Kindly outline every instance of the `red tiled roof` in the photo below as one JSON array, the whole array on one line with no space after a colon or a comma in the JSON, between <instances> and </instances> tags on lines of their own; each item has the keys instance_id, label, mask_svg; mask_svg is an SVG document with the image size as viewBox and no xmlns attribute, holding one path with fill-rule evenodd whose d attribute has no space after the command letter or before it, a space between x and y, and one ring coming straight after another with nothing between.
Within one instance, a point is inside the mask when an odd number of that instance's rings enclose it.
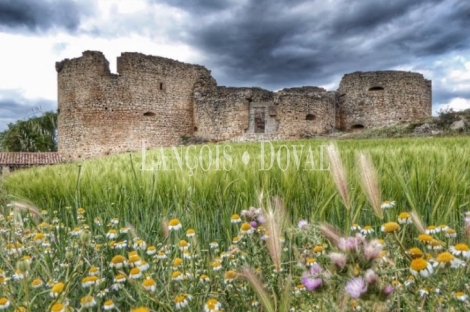
<instances>
[{"instance_id":1,"label":"red tiled roof","mask_svg":"<svg viewBox=\"0 0 470 312\"><path fill-rule=\"evenodd\" d=\"M56 152L0 152L0 165L38 165L55 164L63 162L62 157Z\"/></svg>"}]
</instances>

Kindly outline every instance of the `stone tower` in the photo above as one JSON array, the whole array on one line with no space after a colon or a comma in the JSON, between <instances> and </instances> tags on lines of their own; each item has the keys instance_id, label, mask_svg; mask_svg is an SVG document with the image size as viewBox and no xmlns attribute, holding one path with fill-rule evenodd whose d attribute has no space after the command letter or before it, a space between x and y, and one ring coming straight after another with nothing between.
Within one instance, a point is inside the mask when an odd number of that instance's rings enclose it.
<instances>
[{"instance_id":1,"label":"stone tower","mask_svg":"<svg viewBox=\"0 0 470 312\"><path fill-rule=\"evenodd\" d=\"M117 62L118 75L110 73L108 61L101 52L85 51L81 58L67 59L55 64L58 75L58 116L59 152L64 158L73 160L137 150L141 148L142 140L146 141L148 147L176 145L183 136L191 136L194 130L193 109L193 90L195 82L202 76L210 76L209 71L202 66L186 64L169 59L135 53L122 53Z\"/></svg>"},{"instance_id":2,"label":"stone tower","mask_svg":"<svg viewBox=\"0 0 470 312\"><path fill-rule=\"evenodd\" d=\"M398 71L377 71L375 72L356 72L344 75L340 83L337 96L337 127L344 130L348 130L391 125L401 121L411 121L420 118L432 116L432 88L431 81L424 79L423 75L418 73Z\"/></svg>"}]
</instances>

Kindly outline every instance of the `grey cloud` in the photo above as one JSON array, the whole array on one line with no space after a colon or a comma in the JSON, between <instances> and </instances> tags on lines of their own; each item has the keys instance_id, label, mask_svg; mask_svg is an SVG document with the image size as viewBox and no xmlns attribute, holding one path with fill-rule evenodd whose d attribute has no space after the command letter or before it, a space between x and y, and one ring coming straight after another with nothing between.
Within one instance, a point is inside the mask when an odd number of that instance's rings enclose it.
<instances>
[{"instance_id":1,"label":"grey cloud","mask_svg":"<svg viewBox=\"0 0 470 312\"><path fill-rule=\"evenodd\" d=\"M337 12L340 14L334 14L332 20L332 27L334 34L339 34L343 36L360 32L369 32L374 29L386 25L391 21L404 15L413 8L417 6L416 2L404 0L387 1L365 0L360 1L343 2L344 7Z\"/></svg>"},{"instance_id":2,"label":"grey cloud","mask_svg":"<svg viewBox=\"0 0 470 312\"><path fill-rule=\"evenodd\" d=\"M3 0L0 3L0 31L46 31L53 28L62 28L72 32L78 29L82 16L90 13L90 1L83 1L79 2L70 0Z\"/></svg>"},{"instance_id":3,"label":"grey cloud","mask_svg":"<svg viewBox=\"0 0 470 312\"><path fill-rule=\"evenodd\" d=\"M355 1L339 0L330 2L301 0L291 1L250 0L245 2L223 1L166 1L169 5L173 5L191 14L187 27L187 42L199 49L206 56L205 65L212 70L221 84L236 85L258 85L272 90L295 85L306 85L331 83L338 75L359 70L381 70L407 64L420 57L433 57L457 49L464 50L469 48L470 42L465 26L469 23L470 5L464 0L427 0L418 2L405 0L388 1L367 0Z\"/></svg>"},{"instance_id":4,"label":"grey cloud","mask_svg":"<svg viewBox=\"0 0 470 312\"><path fill-rule=\"evenodd\" d=\"M456 98L463 98L470 99L470 90L466 91L458 91L458 92L450 90L442 89L441 90L437 89L439 90L434 90L433 95L433 103L437 104L441 104L450 102L451 99Z\"/></svg>"},{"instance_id":5,"label":"grey cloud","mask_svg":"<svg viewBox=\"0 0 470 312\"><path fill-rule=\"evenodd\" d=\"M187 10L193 13L198 14L211 14L216 13L229 8L239 0L193 0L189 1L185 0L167 0L161 1L153 0L150 2L164 2L169 5L176 7L183 7Z\"/></svg>"}]
</instances>

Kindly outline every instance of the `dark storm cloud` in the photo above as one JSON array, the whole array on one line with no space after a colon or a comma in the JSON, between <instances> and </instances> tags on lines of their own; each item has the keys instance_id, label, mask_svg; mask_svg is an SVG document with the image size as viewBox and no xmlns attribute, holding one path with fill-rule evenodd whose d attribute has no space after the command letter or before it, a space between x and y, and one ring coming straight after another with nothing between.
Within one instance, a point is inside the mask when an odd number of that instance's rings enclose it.
<instances>
[{"instance_id":1,"label":"dark storm cloud","mask_svg":"<svg viewBox=\"0 0 470 312\"><path fill-rule=\"evenodd\" d=\"M5 130L9 124L21 119L26 119L35 115L48 111L56 110L56 102L54 101L43 99L26 99L19 93L15 91L4 90L0 90L0 107L0 132Z\"/></svg>"},{"instance_id":2,"label":"dark storm cloud","mask_svg":"<svg viewBox=\"0 0 470 312\"><path fill-rule=\"evenodd\" d=\"M0 31L13 31L17 30L38 31L45 31L55 27L67 29L69 31L76 31L79 25L82 15L89 12L87 7L88 1L84 1L80 2L69 0L0 0Z\"/></svg>"},{"instance_id":3,"label":"dark storm cloud","mask_svg":"<svg viewBox=\"0 0 470 312\"><path fill-rule=\"evenodd\" d=\"M368 32L372 29L385 25L391 21L406 14L412 7L417 6L414 2L405 0L385 1L364 0L351 2L349 4L343 2L344 7L337 12L340 14L334 14L332 20L332 27L334 34L344 36L350 34L354 34L358 32Z\"/></svg>"},{"instance_id":4,"label":"dark storm cloud","mask_svg":"<svg viewBox=\"0 0 470 312\"><path fill-rule=\"evenodd\" d=\"M470 45L468 33L470 5L464 0L425 0L417 2L405 0L385 1L381 0L293 1L284 0L210 1L201 0L197 1L165 1L169 5L176 6L190 14L186 40L206 55L205 65L212 70L221 84L238 85L257 85L272 89L296 85L329 84L346 72L388 69L411 63L417 58L438 56L453 50L468 49Z\"/></svg>"},{"instance_id":5,"label":"dark storm cloud","mask_svg":"<svg viewBox=\"0 0 470 312\"><path fill-rule=\"evenodd\" d=\"M193 0L189 1L185 0L164 0L164 2L172 6L179 7L183 7L187 10L193 13L198 14L211 14L231 7L235 1L225 0ZM156 0L152 0L152 2L161 2Z\"/></svg>"},{"instance_id":6,"label":"dark storm cloud","mask_svg":"<svg viewBox=\"0 0 470 312\"><path fill-rule=\"evenodd\" d=\"M250 83L266 85L281 84L286 81L292 81L292 74L298 80L309 76L305 69L316 70L321 70L323 60L314 57L318 52L315 47L304 43L312 37L309 31L311 21L307 19L304 13L295 10L295 6L301 4L299 1L290 3L290 9L283 2L253 1L244 6L238 6L228 9L231 12L222 12L220 18L212 17L209 22L202 21L194 25L191 43L205 52L212 66L232 77L236 77L241 80L241 84Z\"/></svg>"}]
</instances>

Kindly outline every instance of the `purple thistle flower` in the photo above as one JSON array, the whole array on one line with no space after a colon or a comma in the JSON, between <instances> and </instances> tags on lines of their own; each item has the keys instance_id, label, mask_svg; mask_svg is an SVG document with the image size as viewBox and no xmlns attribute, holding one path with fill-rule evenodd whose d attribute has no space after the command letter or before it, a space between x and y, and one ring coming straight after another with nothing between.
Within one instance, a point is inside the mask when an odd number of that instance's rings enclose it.
<instances>
[{"instance_id":1,"label":"purple thistle flower","mask_svg":"<svg viewBox=\"0 0 470 312\"><path fill-rule=\"evenodd\" d=\"M346 287L345 285L345 290L352 298L356 299L360 297L361 295L367 291L367 286L364 279L360 277L356 277L348 281Z\"/></svg>"},{"instance_id":2,"label":"purple thistle flower","mask_svg":"<svg viewBox=\"0 0 470 312\"><path fill-rule=\"evenodd\" d=\"M255 221L251 221L250 224L252 228L256 228L257 226L257 222Z\"/></svg>"},{"instance_id":3,"label":"purple thistle flower","mask_svg":"<svg viewBox=\"0 0 470 312\"><path fill-rule=\"evenodd\" d=\"M339 253L334 252L329 254L330 259L333 264L340 269L342 269L346 266L347 260L347 259L346 255Z\"/></svg>"},{"instance_id":4,"label":"purple thistle flower","mask_svg":"<svg viewBox=\"0 0 470 312\"><path fill-rule=\"evenodd\" d=\"M301 280L301 283L305 286L307 290L311 291L316 289L321 286L323 281L322 280L319 276L322 271L322 270L321 266L317 263L313 263L311 266L309 271L303 273Z\"/></svg>"},{"instance_id":5,"label":"purple thistle flower","mask_svg":"<svg viewBox=\"0 0 470 312\"><path fill-rule=\"evenodd\" d=\"M320 278L316 278L306 277L302 277L301 282L306 288L306 289L310 291L314 290L318 288L322 285L322 279Z\"/></svg>"},{"instance_id":6,"label":"purple thistle flower","mask_svg":"<svg viewBox=\"0 0 470 312\"><path fill-rule=\"evenodd\" d=\"M365 280L367 283L368 284L372 284L378 281L379 277L378 276L372 269L368 269L365 274Z\"/></svg>"},{"instance_id":7,"label":"purple thistle flower","mask_svg":"<svg viewBox=\"0 0 470 312\"><path fill-rule=\"evenodd\" d=\"M372 240L372 241L364 243L364 252L366 259L370 261L371 260L376 259L380 254L383 248L383 246L376 240Z\"/></svg>"},{"instance_id":8,"label":"purple thistle flower","mask_svg":"<svg viewBox=\"0 0 470 312\"><path fill-rule=\"evenodd\" d=\"M392 294L394 290L394 287L391 285L389 285L385 287L383 291L386 296L388 296Z\"/></svg>"},{"instance_id":9,"label":"purple thistle flower","mask_svg":"<svg viewBox=\"0 0 470 312\"><path fill-rule=\"evenodd\" d=\"M358 243L358 244L366 242L366 236L360 233L356 233L355 237Z\"/></svg>"},{"instance_id":10,"label":"purple thistle flower","mask_svg":"<svg viewBox=\"0 0 470 312\"><path fill-rule=\"evenodd\" d=\"M262 224L266 222L266 219L264 215L260 214L257 218L258 222Z\"/></svg>"},{"instance_id":11,"label":"purple thistle flower","mask_svg":"<svg viewBox=\"0 0 470 312\"><path fill-rule=\"evenodd\" d=\"M355 237L341 237L338 242L338 247L341 251L350 252L355 252L358 250L359 246L359 242L357 238Z\"/></svg>"},{"instance_id":12,"label":"purple thistle flower","mask_svg":"<svg viewBox=\"0 0 470 312\"><path fill-rule=\"evenodd\" d=\"M315 277L319 275L322 271L322 270L321 266L317 263L316 262L312 264L310 268L310 275L315 276Z\"/></svg>"}]
</instances>

